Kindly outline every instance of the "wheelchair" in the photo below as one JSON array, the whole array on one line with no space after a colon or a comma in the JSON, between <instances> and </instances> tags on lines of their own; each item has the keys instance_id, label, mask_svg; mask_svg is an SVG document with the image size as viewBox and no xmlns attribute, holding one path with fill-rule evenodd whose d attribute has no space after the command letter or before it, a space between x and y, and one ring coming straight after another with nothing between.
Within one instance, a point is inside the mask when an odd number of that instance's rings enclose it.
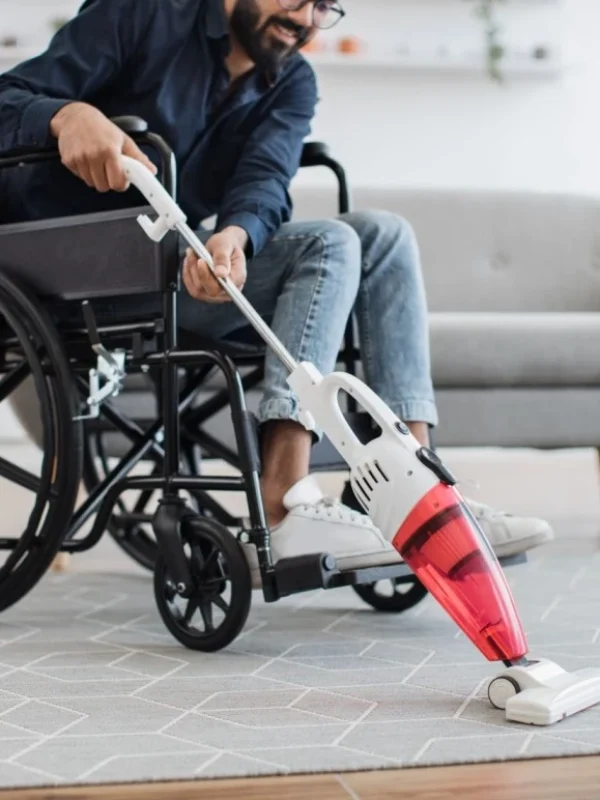
<instances>
[{"instance_id":1,"label":"wheelchair","mask_svg":"<svg viewBox=\"0 0 600 800\"><path fill-rule=\"evenodd\" d=\"M350 587L374 610L399 613L419 603L428 593L406 564L342 571L327 552L273 561L260 490L260 451L255 416L248 410L246 396L263 378L264 347L251 336L206 342L179 329L176 299L180 281L176 234L169 234L158 244L149 239L136 222L139 213L154 214L144 203L122 209L0 225L0 404L13 396L18 409L26 384L40 405L33 436L42 452L39 476L0 455L0 478L32 494L33 506L20 537L0 539L7 556L0 570L0 611L16 603L37 585L59 552L76 554L93 548L107 532L124 552L153 574L155 603L166 628L181 645L207 653L227 647L243 630L251 607L253 588L243 544L256 547L263 598L268 604L301 592ZM176 162L168 144L137 117L121 117L113 120L142 147L153 149L160 163L159 178L171 196L176 197ZM337 179L339 212L349 210L349 192L345 172L323 143L311 142L304 145L301 167L329 167ZM57 150L28 150L0 155L0 169L23 167L58 158ZM326 440L314 449L313 470L347 468ZM246 498L249 520L237 517L215 498L214 492L242 492ZM344 369L355 374L359 359L351 320L339 358ZM214 436L210 419L229 408L234 447ZM349 397L346 412L353 427L362 438L377 435ZM129 312L119 319L101 312L105 298L130 298ZM141 389L154 402L150 413L140 414L137 403L122 404ZM153 313L136 314L136 300L149 296L158 300ZM208 464L217 459L232 469L229 475L207 475ZM347 482L341 501L362 511ZM136 501L129 505L122 496L136 492ZM78 505L81 484L86 489L86 498ZM211 379L215 390L206 396Z\"/></svg>"}]
</instances>

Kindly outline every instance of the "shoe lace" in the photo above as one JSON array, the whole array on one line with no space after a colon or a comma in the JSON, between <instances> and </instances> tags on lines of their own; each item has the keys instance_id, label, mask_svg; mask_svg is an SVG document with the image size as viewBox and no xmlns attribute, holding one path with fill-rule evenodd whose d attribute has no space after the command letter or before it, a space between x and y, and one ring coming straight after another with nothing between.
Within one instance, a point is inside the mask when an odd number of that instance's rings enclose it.
<instances>
[{"instance_id":1,"label":"shoe lace","mask_svg":"<svg viewBox=\"0 0 600 800\"><path fill-rule=\"evenodd\" d=\"M363 513L357 511L341 503L339 499L328 496L324 496L315 504L302 506L304 510L318 513L330 519L334 519L338 521L353 524L361 524L367 526L371 524L370 518Z\"/></svg>"}]
</instances>

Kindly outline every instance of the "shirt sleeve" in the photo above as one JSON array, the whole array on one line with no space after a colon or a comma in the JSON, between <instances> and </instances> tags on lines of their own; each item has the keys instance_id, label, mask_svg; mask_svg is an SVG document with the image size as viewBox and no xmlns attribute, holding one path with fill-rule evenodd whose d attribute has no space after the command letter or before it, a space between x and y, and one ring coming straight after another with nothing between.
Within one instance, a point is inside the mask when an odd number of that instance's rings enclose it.
<instances>
[{"instance_id":1,"label":"shirt sleeve","mask_svg":"<svg viewBox=\"0 0 600 800\"><path fill-rule=\"evenodd\" d=\"M142 10L140 0L86 0L75 17L56 33L45 52L0 75L0 152L27 147L50 147L54 141L49 129L51 118L65 105L74 101L83 101L110 83L120 72L151 22L154 3L147 2Z\"/></svg>"},{"instance_id":2,"label":"shirt sleeve","mask_svg":"<svg viewBox=\"0 0 600 800\"><path fill-rule=\"evenodd\" d=\"M248 257L256 256L283 222L290 221L292 207L289 186L300 165L304 139L310 132L318 97L316 82L312 69L304 62L280 93L265 120L255 129L245 145L233 175L225 188L224 197L217 219L217 230L234 225L243 228L249 236Z\"/></svg>"}]
</instances>

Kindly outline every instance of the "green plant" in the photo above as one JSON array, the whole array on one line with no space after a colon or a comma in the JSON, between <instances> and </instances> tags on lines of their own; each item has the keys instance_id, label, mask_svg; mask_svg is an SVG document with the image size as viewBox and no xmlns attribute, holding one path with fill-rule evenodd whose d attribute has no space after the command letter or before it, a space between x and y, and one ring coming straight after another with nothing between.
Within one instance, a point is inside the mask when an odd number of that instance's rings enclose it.
<instances>
[{"instance_id":1,"label":"green plant","mask_svg":"<svg viewBox=\"0 0 600 800\"><path fill-rule=\"evenodd\" d=\"M69 18L65 16L59 16L52 18L49 22L51 28L55 33L59 31L69 20Z\"/></svg>"},{"instance_id":2,"label":"green plant","mask_svg":"<svg viewBox=\"0 0 600 800\"><path fill-rule=\"evenodd\" d=\"M496 11L499 4L506 0L473 0L476 4L474 13L484 22L485 29L487 70L492 79L502 83L502 74L500 69L500 65L505 53L505 49L501 42L500 35L501 29L497 21Z\"/></svg>"}]
</instances>

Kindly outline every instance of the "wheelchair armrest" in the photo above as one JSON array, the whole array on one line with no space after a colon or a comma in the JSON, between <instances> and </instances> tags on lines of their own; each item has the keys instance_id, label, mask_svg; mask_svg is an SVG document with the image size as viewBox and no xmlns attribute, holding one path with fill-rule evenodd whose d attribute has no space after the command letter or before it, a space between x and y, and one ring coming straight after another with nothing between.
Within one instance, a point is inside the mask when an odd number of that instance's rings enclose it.
<instances>
[{"instance_id":1,"label":"wheelchair armrest","mask_svg":"<svg viewBox=\"0 0 600 800\"><path fill-rule=\"evenodd\" d=\"M346 175L345 171L340 163L331 157L329 148L325 143L316 141L312 142L306 142L303 147L300 165L302 167L309 167L322 166L331 169L337 178L339 190L339 213L344 214L350 210L350 194Z\"/></svg>"},{"instance_id":2,"label":"wheelchair armrest","mask_svg":"<svg viewBox=\"0 0 600 800\"><path fill-rule=\"evenodd\" d=\"M175 198L176 194L176 166L173 152L162 137L149 131L147 122L142 118L134 116L117 116L109 119L128 135L135 139L138 144L150 144L158 154L161 162L160 179L171 196ZM56 145L45 149L37 148L24 148L0 153L0 169L33 163L58 159L60 154Z\"/></svg>"},{"instance_id":3,"label":"wheelchair armrest","mask_svg":"<svg viewBox=\"0 0 600 800\"><path fill-rule=\"evenodd\" d=\"M144 119L134 116L119 116L117 117L110 117L111 121L121 129L125 134L132 135L148 134L148 124Z\"/></svg>"},{"instance_id":4,"label":"wheelchair armrest","mask_svg":"<svg viewBox=\"0 0 600 800\"><path fill-rule=\"evenodd\" d=\"M329 147L325 143L316 141L304 143L302 154L300 167L322 166L328 166L330 155Z\"/></svg>"},{"instance_id":5,"label":"wheelchair armrest","mask_svg":"<svg viewBox=\"0 0 600 800\"><path fill-rule=\"evenodd\" d=\"M31 148L27 147L10 150L0 154L0 168L4 166L13 166L21 163L53 159L59 156L58 146L52 146L47 148ZM129 135L144 135L148 133L148 126L146 121L141 118L133 116L111 117L111 121Z\"/></svg>"}]
</instances>

